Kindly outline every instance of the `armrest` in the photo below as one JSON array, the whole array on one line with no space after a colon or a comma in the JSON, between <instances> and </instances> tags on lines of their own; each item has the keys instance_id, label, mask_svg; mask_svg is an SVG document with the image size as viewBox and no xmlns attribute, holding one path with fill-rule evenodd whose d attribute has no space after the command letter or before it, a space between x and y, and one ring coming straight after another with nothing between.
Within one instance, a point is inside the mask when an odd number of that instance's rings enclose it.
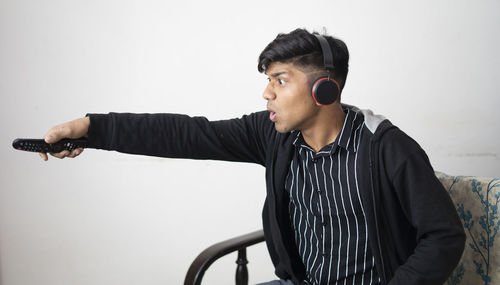
<instances>
[{"instance_id":1,"label":"armrest","mask_svg":"<svg viewBox=\"0 0 500 285\"><path fill-rule=\"evenodd\" d=\"M186 275L184 285L200 285L205 272L212 263L218 259L228 254L236 251L243 250L250 246L264 241L264 234L262 229L257 231L253 232L227 240L213 245L207 248L197 256L197 257L192 263ZM245 258L245 265L246 263L246 256Z\"/></svg>"}]
</instances>

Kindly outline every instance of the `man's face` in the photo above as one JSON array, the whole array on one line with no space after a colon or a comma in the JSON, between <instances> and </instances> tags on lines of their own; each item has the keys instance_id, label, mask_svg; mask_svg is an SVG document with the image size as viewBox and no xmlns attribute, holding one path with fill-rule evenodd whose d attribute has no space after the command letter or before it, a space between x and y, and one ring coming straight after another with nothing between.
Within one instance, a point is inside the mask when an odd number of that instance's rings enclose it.
<instances>
[{"instance_id":1,"label":"man's face","mask_svg":"<svg viewBox=\"0 0 500 285\"><path fill-rule=\"evenodd\" d=\"M306 74L295 67L291 64L287 63L274 62L268 66L266 72L269 82L263 94L263 98L268 101L267 108L270 113L270 118L275 124L276 131L283 133L295 130L303 131L313 127L316 121L319 106L315 102L311 95L311 84Z\"/></svg>"}]
</instances>

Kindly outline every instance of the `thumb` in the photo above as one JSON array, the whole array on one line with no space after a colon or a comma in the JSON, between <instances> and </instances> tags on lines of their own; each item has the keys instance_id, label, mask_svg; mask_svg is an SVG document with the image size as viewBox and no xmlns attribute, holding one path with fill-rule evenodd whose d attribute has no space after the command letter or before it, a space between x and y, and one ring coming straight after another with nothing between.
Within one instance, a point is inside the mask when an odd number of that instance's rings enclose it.
<instances>
[{"instance_id":1,"label":"thumb","mask_svg":"<svg viewBox=\"0 0 500 285\"><path fill-rule=\"evenodd\" d=\"M88 131L90 123L90 119L88 117L84 117L52 127L47 133L44 138L47 143L54 143L60 140L65 138L72 139L76 139L81 137L85 137L88 135Z\"/></svg>"},{"instance_id":2,"label":"thumb","mask_svg":"<svg viewBox=\"0 0 500 285\"><path fill-rule=\"evenodd\" d=\"M67 126L63 125L58 125L49 130L49 132L44 136L44 140L48 143L54 143L64 138L65 138L69 137L70 131L70 130Z\"/></svg>"}]
</instances>

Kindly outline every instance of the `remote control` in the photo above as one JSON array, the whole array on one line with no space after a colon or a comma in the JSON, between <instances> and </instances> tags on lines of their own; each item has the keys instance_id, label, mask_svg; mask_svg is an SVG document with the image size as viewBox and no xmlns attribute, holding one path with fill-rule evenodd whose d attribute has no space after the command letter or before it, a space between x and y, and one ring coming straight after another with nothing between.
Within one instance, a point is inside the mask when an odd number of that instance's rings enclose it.
<instances>
[{"instance_id":1,"label":"remote control","mask_svg":"<svg viewBox=\"0 0 500 285\"><path fill-rule=\"evenodd\" d=\"M23 139L19 138L14 140L12 144L15 149L20 150L34 152L57 153L62 151L67 150L71 151L77 148L85 148L87 145L87 141L85 138L75 139L63 139L55 143L50 144L46 143L43 139Z\"/></svg>"}]
</instances>

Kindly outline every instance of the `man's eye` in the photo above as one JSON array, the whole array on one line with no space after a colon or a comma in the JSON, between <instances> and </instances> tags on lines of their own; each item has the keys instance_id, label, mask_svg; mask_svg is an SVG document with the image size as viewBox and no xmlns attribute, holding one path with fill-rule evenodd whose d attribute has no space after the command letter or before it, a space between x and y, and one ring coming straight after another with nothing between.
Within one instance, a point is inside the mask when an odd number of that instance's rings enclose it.
<instances>
[{"instance_id":1,"label":"man's eye","mask_svg":"<svg viewBox=\"0 0 500 285\"><path fill-rule=\"evenodd\" d=\"M278 79L279 84L282 85L286 83L283 79Z\"/></svg>"}]
</instances>

